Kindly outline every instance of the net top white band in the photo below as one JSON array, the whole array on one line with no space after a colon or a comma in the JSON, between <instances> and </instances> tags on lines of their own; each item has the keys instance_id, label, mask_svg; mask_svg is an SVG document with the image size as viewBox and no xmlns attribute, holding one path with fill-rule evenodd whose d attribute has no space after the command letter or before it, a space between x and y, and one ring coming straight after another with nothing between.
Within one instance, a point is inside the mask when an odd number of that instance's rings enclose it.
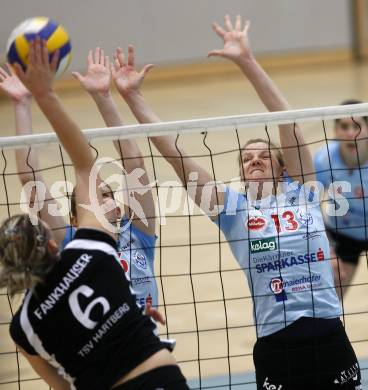
<instances>
[{"instance_id":1,"label":"net top white band","mask_svg":"<svg viewBox=\"0 0 368 390\"><path fill-rule=\"evenodd\" d=\"M312 121L334 119L355 116L368 116L368 103L345 105L294 110L251 114L245 115L205 118L201 119L179 121L163 122L150 124L110 127L107 133L106 128L99 128L83 130L84 134L88 140L99 139L123 139L165 135L174 134L181 134L193 132L200 130L209 132L222 130L229 127L240 127L244 128L262 124L263 125L276 125L307 121ZM36 146L54 144L58 144L59 141L55 133L45 133L41 134L36 134L20 136L0 137L0 149L17 149L26 146Z\"/></svg>"}]
</instances>

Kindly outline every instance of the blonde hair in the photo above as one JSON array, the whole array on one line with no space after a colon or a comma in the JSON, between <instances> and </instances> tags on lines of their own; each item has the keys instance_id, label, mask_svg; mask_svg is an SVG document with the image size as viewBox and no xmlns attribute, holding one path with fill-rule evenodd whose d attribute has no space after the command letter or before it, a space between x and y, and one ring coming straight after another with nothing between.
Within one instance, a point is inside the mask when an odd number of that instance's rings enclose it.
<instances>
[{"instance_id":1,"label":"blonde hair","mask_svg":"<svg viewBox=\"0 0 368 390\"><path fill-rule=\"evenodd\" d=\"M0 288L7 287L9 293L11 297L20 292L26 289L32 289L38 284L43 282L46 276L54 265L58 256L50 253L48 249L48 244L50 237L49 231L44 224L39 221L37 225L33 225L28 214L18 214L7 219L0 227Z\"/></svg>"}]
</instances>

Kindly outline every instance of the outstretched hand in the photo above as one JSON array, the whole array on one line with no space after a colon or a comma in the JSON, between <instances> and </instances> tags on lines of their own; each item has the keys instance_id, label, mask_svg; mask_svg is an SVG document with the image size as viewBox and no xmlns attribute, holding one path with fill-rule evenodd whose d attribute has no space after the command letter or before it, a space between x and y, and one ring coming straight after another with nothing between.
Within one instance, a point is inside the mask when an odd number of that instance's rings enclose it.
<instances>
[{"instance_id":1,"label":"outstretched hand","mask_svg":"<svg viewBox=\"0 0 368 390\"><path fill-rule=\"evenodd\" d=\"M72 72L72 74L80 83L84 89L92 95L97 93L105 95L109 93L110 84L111 80L110 63L109 57L104 55L104 51L100 48L98 46L95 50L94 55L92 50L89 51L87 59L87 72L84 76L77 72Z\"/></svg>"},{"instance_id":2,"label":"outstretched hand","mask_svg":"<svg viewBox=\"0 0 368 390\"><path fill-rule=\"evenodd\" d=\"M0 67L0 90L2 91L10 98L16 103L20 102L26 98L30 98L30 93L27 89L22 83L17 76L11 66L7 63L4 68Z\"/></svg>"},{"instance_id":3,"label":"outstretched hand","mask_svg":"<svg viewBox=\"0 0 368 390\"><path fill-rule=\"evenodd\" d=\"M52 90L52 84L57 69L59 57L59 51L56 51L52 57L51 62L49 60L49 53L45 41L40 39L40 37L36 37L33 41L30 42L29 61L25 72L17 62L14 66L16 74L24 85L35 97L40 97L46 94Z\"/></svg>"},{"instance_id":4,"label":"outstretched hand","mask_svg":"<svg viewBox=\"0 0 368 390\"><path fill-rule=\"evenodd\" d=\"M208 56L218 56L226 58L231 60L235 62L239 61L241 58L245 58L252 55L249 42L248 36L248 32L250 25L250 21L246 21L242 29L242 22L240 14L236 17L235 28L233 25L229 16L230 15L225 15L224 20L225 29L223 28L217 23L213 23L213 28L216 33L223 39L224 43L223 49L219 50L213 50L209 52Z\"/></svg>"},{"instance_id":5,"label":"outstretched hand","mask_svg":"<svg viewBox=\"0 0 368 390\"><path fill-rule=\"evenodd\" d=\"M128 61L126 62L123 49L117 48L114 55L114 62L111 67L112 76L118 90L123 97L127 96L131 93L138 92L143 81L145 77L149 70L153 68L153 64L149 64L144 66L142 70L138 72L135 67L134 47L131 45L129 45L128 50Z\"/></svg>"}]
</instances>

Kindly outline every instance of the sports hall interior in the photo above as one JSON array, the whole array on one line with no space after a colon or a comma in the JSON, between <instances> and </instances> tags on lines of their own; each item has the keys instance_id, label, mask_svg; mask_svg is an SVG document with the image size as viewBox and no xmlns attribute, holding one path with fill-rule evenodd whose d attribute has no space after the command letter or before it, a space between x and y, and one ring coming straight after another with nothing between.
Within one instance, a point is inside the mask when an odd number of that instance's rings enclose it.
<instances>
[{"instance_id":1,"label":"sports hall interior","mask_svg":"<svg viewBox=\"0 0 368 390\"><path fill-rule=\"evenodd\" d=\"M163 122L266 112L264 107L249 83L234 65L221 60L206 58L208 51L221 47L221 41L211 29L211 21L222 23L225 13L234 17L238 14L251 21L250 40L254 53L294 109L334 106L349 98L368 101L368 0L277 0L188 0L184 2L164 0L111 0L105 5L97 0L52 2L44 0L2 0L0 12L0 64L5 62L5 43L10 32L21 20L38 15L50 16L64 25L71 37L73 48L73 60L67 72L56 83L56 88L68 112L82 129L103 128L104 124L92 100L71 76L72 69L84 72L88 50L100 45L110 57L116 46L126 48L131 42L135 47L138 67L151 62L156 65L144 81L142 92ZM167 317L167 326L160 328L160 334L177 339L175 355L193 388L242 389L255 389L252 356L252 350L255 339L250 294L244 276L217 227L195 207L193 216L187 217L184 191L179 190L180 204L157 224L157 242L155 268L159 287L161 309ZM211 171L210 149L217 179L226 182L238 176L236 129L242 142L256 135L266 137L265 122L251 129L229 128L204 134L207 129L200 129L194 134L180 134L178 144ZM351 287L343 301L345 327L360 361L365 383L368 387L368 258L362 255ZM10 301L4 290L0 292L0 390L47 389L16 351L8 333L9 321L21 298ZM0 218L19 212L21 186L16 174L14 150L6 149L0 153ZM144 136L138 139L150 177L158 184L176 180L175 173ZM38 147L41 168L48 185L65 178L58 145ZM300 123L313 152L325 143L324 126L328 138L333 138L333 122L319 120ZM4 95L0 95L0 137L9 137L15 134L13 106ZM33 128L35 133L51 132L50 125L33 103ZM90 141L98 150L99 156L118 157L110 140ZM137 123L126 105L113 87L113 93L127 125ZM67 157L63 152L66 178L74 183L73 172ZM271 138L277 141L276 126L266 126ZM60 202L68 202L65 196Z\"/></svg>"}]
</instances>

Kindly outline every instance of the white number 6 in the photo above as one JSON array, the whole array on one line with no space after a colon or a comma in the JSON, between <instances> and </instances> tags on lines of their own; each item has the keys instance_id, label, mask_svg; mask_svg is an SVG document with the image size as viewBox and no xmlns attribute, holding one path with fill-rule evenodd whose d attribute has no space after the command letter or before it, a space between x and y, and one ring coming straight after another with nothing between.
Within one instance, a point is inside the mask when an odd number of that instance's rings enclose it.
<instances>
[{"instance_id":1,"label":"white number 6","mask_svg":"<svg viewBox=\"0 0 368 390\"><path fill-rule=\"evenodd\" d=\"M108 301L103 297L99 297L95 299L87 305L86 309L82 312L78 299L78 295L81 294L87 297L92 296L94 292L91 288L85 285L82 285L71 293L69 297L69 304L72 312L76 319L85 327L89 329L95 328L98 322L92 321L89 317L90 313L94 306L101 304L103 307L103 315L110 310L110 306Z\"/></svg>"}]
</instances>

